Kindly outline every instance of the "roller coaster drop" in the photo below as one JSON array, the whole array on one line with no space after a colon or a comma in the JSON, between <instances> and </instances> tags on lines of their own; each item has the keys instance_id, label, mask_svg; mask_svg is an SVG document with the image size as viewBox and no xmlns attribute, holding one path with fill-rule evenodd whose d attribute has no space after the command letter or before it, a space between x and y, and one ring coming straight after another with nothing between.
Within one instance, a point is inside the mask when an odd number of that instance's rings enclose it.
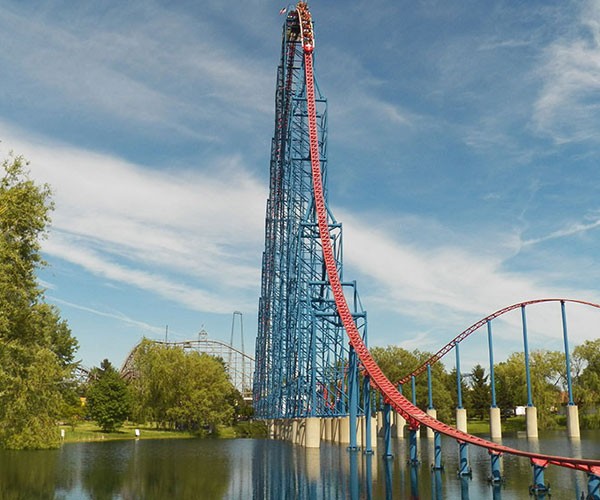
<instances>
[{"instance_id":1,"label":"roller coaster drop","mask_svg":"<svg viewBox=\"0 0 600 500\"><path fill-rule=\"evenodd\" d=\"M342 278L342 226L334 218L327 205L326 170L326 101L320 93L314 77L313 62L315 43L312 20L306 3L300 2L287 15L283 30L281 58L277 78L275 136L272 142L269 198L267 202L265 237L254 386L254 404L257 417L266 419L323 416L350 415L351 420L369 408L367 402L361 408L358 403L358 370L362 370L366 382L382 395L384 402L404 418L413 431L422 425L456 440L486 448L492 455L511 454L529 458L534 466L544 467L550 464L584 471L594 476L600 475L600 460L580 459L539 454L515 449L462 432L433 418L407 400L385 376L370 354L366 344L366 313L362 308L354 282L345 282ZM344 344L344 330L351 345Z\"/></svg>"}]
</instances>

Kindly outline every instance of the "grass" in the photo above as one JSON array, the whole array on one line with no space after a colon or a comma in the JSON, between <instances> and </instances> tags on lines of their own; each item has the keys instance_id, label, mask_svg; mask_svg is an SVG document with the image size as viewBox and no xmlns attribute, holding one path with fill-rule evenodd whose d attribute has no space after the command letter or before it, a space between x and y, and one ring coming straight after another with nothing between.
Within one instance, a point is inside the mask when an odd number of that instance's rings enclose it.
<instances>
[{"instance_id":1,"label":"grass","mask_svg":"<svg viewBox=\"0 0 600 500\"><path fill-rule=\"evenodd\" d=\"M490 434L490 425L489 420L469 420L467 424L467 429L470 434Z\"/></svg>"},{"instance_id":2,"label":"grass","mask_svg":"<svg viewBox=\"0 0 600 500\"><path fill-rule=\"evenodd\" d=\"M139 428L140 434L139 439L179 439L197 437L193 433L158 429L151 426L146 426L127 423L116 431L110 433L102 432L98 426L91 422L81 422L75 426L65 425L61 425L60 429L65 431L65 435L64 442L86 442L95 441L118 440L136 439L135 430Z\"/></svg>"},{"instance_id":3,"label":"grass","mask_svg":"<svg viewBox=\"0 0 600 500\"><path fill-rule=\"evenodd\" d=\"M104 432L93 422L84 421L78 423L74 426L62 424L59 428L64 431L65 435L63 442L69 443L76 442L84 442L138 439L135 433L137 428L140 432L139 439L182 439L202 437L199 433L159 429L152 425L142 425L131 423L127 423L114 432L108 433ZM266 437L266 425L262 422L240 422L234 426L219 426L216 433L210 436L225 439L251 437Z\"/></svg>"}]
</instances>

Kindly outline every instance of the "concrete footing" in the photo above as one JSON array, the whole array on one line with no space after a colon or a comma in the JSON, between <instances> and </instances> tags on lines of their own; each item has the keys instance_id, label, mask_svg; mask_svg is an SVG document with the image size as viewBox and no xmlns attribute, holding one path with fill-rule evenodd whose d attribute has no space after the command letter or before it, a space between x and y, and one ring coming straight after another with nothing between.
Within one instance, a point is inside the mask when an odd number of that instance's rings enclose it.
<instances>
[{"instance_id":1,"label":"concrete footing","mask_svg":"<svg viewBox=\"0 0 600 500\"><path fill-rule=\"evenodd\" d=\"M340 429L339 436L339 443L345 445L350 444L350 417L340 417L339 420Z\"/></svg>"},{"instance_id":2,"label":"concrete footing","mask_svg":"<svg viewBox=\"0 0 600 500\"><path fill-rule=\"evenodd\" d=\"M399 414L393 411L393 418L395 426L395 431L392 435L392 438L396 438L400 439L404 438L405 428L407 424L405 419Z\"/></svg>"},{"instance_id":3,"label":"concrete footing","mask_svg":"<svg viewBox=\"0 0 600 500\"><path fill-rule=\"evenodd\" d=\"M490 435L491 439L502 439L501 417L500 408L494 407L490 407Z\"/></svg>"},{"instance_id":4,"label":"concrete footing","mask_svg":"<svg viewBox=\"0 0 600 500\"><path fill-rule=\"evenodd\" d=\"M362 416L364 417L359 417L359 422L360 424L357 430L358 432L357 442L361 449L366 451L367 447L366 445L367 435L366 422L367 424L366 417ZM377 422L375 417L371 417L370 430L371 449L377 448Z\"/></svg>"},{"instance_id":5,"label":"concrete footing","mask_svg":"<svg viewBox=\"0 0 600 500\"><path fill-rule=\"evenodd\" d=\"M429 416L435 419L437 419L437 410L433 408L428 408L426 412ZM433 430L427 427L426 430L426 437L429 439L433 439L435 434Z\"/></svg>"},{"instance_id":6,"label":"concrete footing","mask_svg":"<svg viewBox=\"0 0 600 500\"><path fill-rule=\"evenodd\" d=\"M457 429L466 433L467 431L467 410L463 408L457 408L456 411L456 427Z\"/></svg>"},{"instance_id":7,"label":"concrete footing","mask_svg":"<svg viewBox=\"0 0 600 500\"><path fill-rule=\"evenodd\" d=\"M567 433L569 438L580 438L580 429L579 420L578 409L577 405L569 405L566 407L567 413Z\"/></svg>"},{"instance_id":8,"label":"concrete footing","mask_svg":"<svg viewBox=\"0 0 600 500\"><path fill-rule=\"evenodd\" d=\"M271 420L267 422L270 438L275 439L286 440L306 448L318 449L322 440L343 445L350 445L350 417L344 417L330 418L310 417L309 418L287 419ZM357 447L366 451L367 445L367 424L365 416L359 416L357 420L356 439ZM377 447L377 419L372 416L370 426L371 450Z\"/></svg>"},{"instance_id":9,"label":"concrete footing","mask_svg":"<svg viewBox=\"0 0 600 500\"><path fill-rule=\"evenodd\" d=\"M527 438L538 438L537 410L536 406L526 406L526 434Z\"/></svg>"},{"instance_id":10,"label":"concrete footing","mask_svg":"<svg viewBox=\"0 0 600 500\"><path fill-rule=\"evenodd\" d=\"M321 419L317 417L311 417L306 419L305 420L304 446L308 448L320 448Z\"/></svg>"},{"instance_id":11,"label":"concrete footing","mask_svg":"<svg viewBox=\"0 0 600 500\"><path fill-rule=\"evenodd\" d=\"M384 416L383 411L377 411L376 417L377 423L377 436L379 437L383 437L384 435Z\"/></svg>"}]
</instances>

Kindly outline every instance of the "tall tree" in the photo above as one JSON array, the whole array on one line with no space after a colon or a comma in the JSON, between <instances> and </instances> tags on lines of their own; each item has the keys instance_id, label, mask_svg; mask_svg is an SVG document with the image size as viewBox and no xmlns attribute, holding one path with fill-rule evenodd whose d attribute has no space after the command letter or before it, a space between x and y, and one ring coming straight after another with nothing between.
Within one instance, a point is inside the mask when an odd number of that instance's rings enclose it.
<instances>
[{"instance_id":1,"label":"tall tree","mask_svg":"<svg viewBox=\"0 0 600 500\"><path fill-rule=\"evenodd\" d=\"M46 234L52 207L50 186L37 184L29 178L24 158L12 156L2 162L2 174L0 184L0 446L11 448L47 448L57 446L59 442L58 428L56 422L60 412L65 383L71 376L73 358L77 343L56 308L44 303L44 292L38 283L36 272L43 264L40 241Z\"/></svg>"},{"instance_id":2,"label":"tall tree","mask_svg":"<svg viewBox=\"0 0 600 500\"><path fill-rule=\"evenodd\" d=\"M587 407L599 406L600 402L600 339L594 340L587 340L573 350L573 364L575 368L574 389L575 397L577 404Z\"/></svg>"},{"instance_id":3,"label":"tall tree","mask_svg":"<svg viewBox=\"0 0 600 500\"><path fill-rule=\"evenodd\" d=\"M491 403L491 393L490 386L488 383L488 375L485 374L485 370L479 363L471 370L471 377L470 386L467 392L468 405L473 411L475 416L477 416L482 419L484 418Z\"/></svg>"},{"instance_id":4,"label":"tall tree","mask_svg":"<svg viewBox=\"0 0 600 500\"><path fill-rule=\"evenodd\" d=\"M86 404L88 411L88 415L97 422L103 432L112 432L121 426L130 414L130 399L127 385L116 370L106 358L99 368L94 368L90 374L90 383L87 391Z\"/></svg>"},{"instance_id":5,"label":"tall tree","mask_svg":"<svg viewBox=\"0 0 600 500\"><path fill-rule=\"evenodd\" d=\"M196 431L204 428L215 429L218 424L230 424L234 416L235 389L229 379L222 361L206 354L195 352L186 352L181 348L161 345L145 340L140 344L134 356L134 368L135 374L131 385L134 398L134 416L138 421L155 422L162 426Z\"/></svg>"},{"instance_id":6,"label":"tall tree","mask_svg":"<svg viewBox=\"0 0 600 500\"><path fill-rule=\"evenodd\" d=\"M542 428L550 427L555 424L552 415L557 411L560 404L561 391L565 376L564 354L558 351L538 350L530 353L530 371L532 402L537 409L538 419L538 425ZM511 353L506 361L502 362L495 366L496 390L497 400L499 408L513 409L517 406L523 406L527 404L527 392L525 362L525 358L522 352Z\"/></svg>"}]
</instances>

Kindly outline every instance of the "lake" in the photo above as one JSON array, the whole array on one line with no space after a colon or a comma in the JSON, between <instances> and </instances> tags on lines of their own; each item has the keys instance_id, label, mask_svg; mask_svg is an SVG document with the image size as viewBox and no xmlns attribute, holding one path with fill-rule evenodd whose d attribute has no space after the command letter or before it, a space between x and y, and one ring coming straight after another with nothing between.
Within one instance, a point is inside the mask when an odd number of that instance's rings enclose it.
<instances>
[{"instance_id":1,"label":"lake","mask_svg":"<svg viewBox=\"0 0 600 500\"><path fill-rule=\"evenodd\" d=\"M429 465L433 462L433 440L421 438L419 442L420 467L412 467L406 463L408 452L408 440L393 440L394 460L381 458L382 442L373 456L349 452L343 447L323 442L320 450L307 450L282 441L255 439L212 439L115 441L65 444L61 449L49 451L0 451L0 499L241 499L426 499L502 499L507 500L528 498L528 487L532 480L531 470L527 460L504 456L503 471L507 481L496 488L486 482L491 470L487 452L471 447L469 455L474 477L459 479L456 475L458 464L458 445L451 439L443 439L444 472L431 473ZM538 442L512 435L503 437L503 445L561 455L597 458L600 454L600 431L582 431L581 441L570 441L559 431L542 433ZM581 493L587 491L586 474L550 466L545 473L545 481L550 483L552 498L580 500Z\"/></svg>"}]
</instances>

